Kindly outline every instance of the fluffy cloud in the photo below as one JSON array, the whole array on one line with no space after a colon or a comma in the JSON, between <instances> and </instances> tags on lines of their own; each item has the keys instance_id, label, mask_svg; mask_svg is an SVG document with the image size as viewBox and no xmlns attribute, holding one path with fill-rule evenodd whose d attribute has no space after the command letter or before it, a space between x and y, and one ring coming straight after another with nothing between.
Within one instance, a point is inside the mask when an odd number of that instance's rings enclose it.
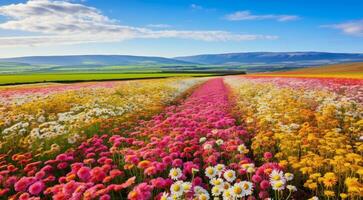
<instances>
[{"instance_id":1,"label":"fluffy cloud","mask_svg":"<svg viewBox=\"0 0 363 200\"><path fill-rule=\"evenodd\" d=\"M321 26L327 28L331 28L340 30L344 33L348 35L356 36L361 37L363 37L363 19L361 20L359 20L342 23L338 24L328 25Z\"/></svg>"},{"instance_id":2,"label":"fluffy cloud","mask_svg":"<svg viewBox=\"0 0 363 200\"><path fill-rule=\"evenodd\" d=\"M25 3L6 5L0 7L0 15L6 16L7 20L0 24L0 29L14 30L37 33L37 36L26 36L0 37L0 45L4 46L66 44L94 42L108 42L119 41L138 38L174 38L189 39L207 41L235 41L264 39L276 39L276 36L238 34L222 31L215 31L161 30L159 28L166 28L158 25L158 30L151 29L156 27L151 26L144 28L120 25L117 21L110 19L102 14L98 9L71 1L43 0L30 0Z\"/></svg>"},{"instance_id":3,"label":"fluffy cloud","mask_svg":"<svg viewBox=\"0 0 363 200\"><path fill-rule=\"evenodd\" d=\"M261 20L270 19L280 21L280 22L291 21L299 19L299 17L295 15L275 15L271 14L267 15L254 15L249 11L238 11L236 12L228 15L227 14L225 18L228 20L233 21L252 20Z\"/></svg>"},{"instance_id":4,"label":"fluffy cloud","mask_svg":"<svg viewBox=\"0 0 363 200\"><path fill-rule=\"evenodd\" d=\"M148 24L147 27L152 28L169 28L173 26L166 24L165 24Z\"/></svg>"}]
</instances>

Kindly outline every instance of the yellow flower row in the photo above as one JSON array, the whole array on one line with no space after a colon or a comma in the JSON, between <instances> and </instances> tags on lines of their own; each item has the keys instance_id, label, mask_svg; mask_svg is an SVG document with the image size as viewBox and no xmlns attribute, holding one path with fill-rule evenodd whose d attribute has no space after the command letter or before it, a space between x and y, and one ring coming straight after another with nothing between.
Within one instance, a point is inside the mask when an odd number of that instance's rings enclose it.
<instances>
[{"instance_id":1,"label":"yellow flower row","mask_svg":"<svg viewBox=\"0 0 363 200\"><path fill-rule=\"evenodd\" d=\"M236 98L238 114L242 119L250 133L255 135L252 144L252 150L256 157L263 158L263 152L270 151L275 154L274 159L294 173L296 178L296 184L303 182L303 186L316 195L328 199L343 199L347 198L356 199L363 197L363 144L362 140L363 122L362 117L363 109L362 105L341 95L321 89L298 87L284 87L274 84L256 82L252 79L231 79L226 80L233 90L233 98Z\"/></svg>"}]
</instances>

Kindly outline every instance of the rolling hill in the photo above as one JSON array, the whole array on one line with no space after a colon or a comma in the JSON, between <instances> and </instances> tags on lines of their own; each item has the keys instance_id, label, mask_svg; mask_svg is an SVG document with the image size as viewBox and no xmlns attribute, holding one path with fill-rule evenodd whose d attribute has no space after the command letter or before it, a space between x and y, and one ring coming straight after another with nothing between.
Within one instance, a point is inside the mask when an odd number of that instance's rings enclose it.
<instances>
[{"instance_id":1,"label":"rolling hill","mask_svg":"<svg viewBox=\"0 0 363 200\"><path fill-rule=\"evenodd\" d=\"M160 57L133 56L127 55L77 55L73 56L36 56L24 57L12 58L0 59L0 62L15 63L25 63L31 65L41 65L64 66L69 66L92 65L98 66L117 65L136 65L159 64L191 64L190 62Z\"/></svg>"},{"instance_id":2,"label":"rolling hill","mask_svg":"<svg viewBox=\"0 0 363 200\"><path fill-rule=\"evenodd\" d=\"M181 57L176 57L173 59L189 62L202 64L215 65L253 65L257 66L274 65L278 65L290 67L305 66L328 64L340 63L345 62L352 62L363 61L363 54L343 53L336 53L314 52L249 52L245 53L238 53L216 54L210 54L200 55Z\"/></svg>"},{"instance_id":3,"label":"rolling hill","mask_svg":"<svg viewBox=\"0 0 363 200\"><path fill-rule=\"evenodd\" d=\"M363 79L363 62L359 62L355 63L346 63L342 64L328 65L316 67L310 67L299 69L294 70L277 72L269 73L254 74L252 75L265 76L282 76L303 77L327 77L348 78L356 78Z\"/></svg>"},{"instance_id":4,"label":"rolling hill","mask_svg":"<svg viewBox=\"0 0 363 200\"><path fill-rule=\"evenodd\" d=\"M363 62L363 54L343 53L307 52L250 52L245 53L211 54L171 58L124 55L85 55L63 56L35 56L0 59L0 73L35 73L82 72L115 72L119 73L130 72L140 72L191 71L232 71L246 71L250 73L257 72L280 71L305 67L351 62Z\"/></svg>"}]
</instances>

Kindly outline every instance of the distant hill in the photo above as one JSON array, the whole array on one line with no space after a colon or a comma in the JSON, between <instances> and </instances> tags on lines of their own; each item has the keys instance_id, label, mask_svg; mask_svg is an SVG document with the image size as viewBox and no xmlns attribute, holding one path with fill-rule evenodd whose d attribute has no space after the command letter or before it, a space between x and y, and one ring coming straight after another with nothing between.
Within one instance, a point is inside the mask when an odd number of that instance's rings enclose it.
<instances>
[{"instance_id":1,"label":"distant hill","mask_svg":"<svg viewBox=\"0 0 363 200\"><path fill-rule=\"evenodd\" d=\"M289 71L281 72L279 73L284 74L300 74L304 73L313 74L335 73L363 73L363 62L358 62L356 63L346 63L342 64L328 65L316 67L310 67L299 69Z\"/></svg>"},{"instance_id":2,"label":"distant hill","mask_svg":"<svg viewBox=\"0 0 363 200\"><path fill-rule=\"evenodd\" d=\"M40 65L63 66L73 66L92 65L99 66L122 65L136 65L159 64L191 64L190 62L160 57L133 56L125 55L77 55L73 56L36 56L24 57L12 58L0 59L0 62L15 63L22 63L30 65Z\"/></svg>"},{"instance_id":3,"label":"distant hill","mask_svg":"<svg viewBox=\"0 0 363 200\"><path fill-rule=\"evenodd\" d=\"M340 64L328 65L316 67L309 67L298 69L286 71L267 73L254 74L252 75L265 76L283 76L304 77L329 77L350 78L356 78L363 79L363 62L358 62L356 63L348 63Z\"/></svg>"},{"instance_id":4,"label":"distant hill","mask_svg":"<svg viewBox=\"0 0 363 200\"><path fill-rule=\"evenodd\" d=\"M363 54L343 53L336 53L314 52L249 52L247 53L237 53L215 54L210 54L200 55L181 57L176 57L173 59L189 62L197 63L201 64L218 65L250 65L261 66L272 65L276 66L277 65L289 67L309 66L316 65L333 64L338 63L363 61Z\"/></svg>"},{"instance_id":5,"label":"distant hill","mask_svg":"<svg viewBox=\"0 0 363 200\"><path fill-rule=\"evenodd\" d=\"M133 72L154 71L154 72L167 71L246 71L250 73L257 72L262 72L281 71L305 67L351 62L363 62L363 54L345 53L306 52L251 52L249 53L237 53L201 55L171 58L157 57L122 55L85 55L63 56L36 56L12 58L0 59L0 74L11 73L33 73L44 72L48 73L59 72L88 72L92 71L123 72Z\"/></svg>"}]
</instances>

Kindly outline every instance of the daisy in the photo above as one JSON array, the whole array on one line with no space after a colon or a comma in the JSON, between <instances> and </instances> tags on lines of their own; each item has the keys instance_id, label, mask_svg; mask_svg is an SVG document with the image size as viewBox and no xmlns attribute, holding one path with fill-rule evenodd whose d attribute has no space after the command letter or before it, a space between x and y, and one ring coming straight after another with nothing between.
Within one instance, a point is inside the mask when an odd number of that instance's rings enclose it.
<instances>
[{"instance_id":1,"label":"daisy","mask_svg":"<svg viewBox=\"0 0 363 200\"><path fill-rule=\"evenodd\" d=\"M243 186L241 182L239 183L235 183L231 189L232 189L232 194L234 197L241 198L244 196L243 191Z\"/></svg>"},{"instance_id":2,"label":"daisy","mask_svg":"<svg viewBox=\"0 0 363 200\"><path fill-rule=\"evenodd\" d=\"M291 185L287 185L286 187L289 191L296 192L297 190L297 188L295 186Z\"/></svg>"},{"instance_id":3,"label":"daisy","mask_svg":"<svg viewBox=\"0 0 363 200\"><path fill-rule=\"evenodd\" d=\"M209 167L206 168L205 173L206 176L211 179L215 177L217 173L214 167L209 166Z\"/></svg>"},{"instance_id":4,"label":"daisy","mask_svg":"<svg viewBox=\"0 0 363 200\"><path fill-rule=\"evenodd\" d=\"M270 175L270 181L272 186L273 184L273 182L280 181L282 181L284 184L286 181L286 180L282 171L274 170L273 169Z\"/></svg>"},{"instance_id":5,"label":"daisy","mask_svg":"<svg viewBox=\"0 0 363 200\"><path fill-rule=\"evenodd\" d=\"M232 182L236 179L236 174L234 170L228 170L224 172L223 177L227 180L225 181Z\"/></svg>"},{"instance_id":6,"label":"daisy","mask_svg":"<svg viewBox=\"0 0 363 200\"><path fill-rule=\"evenodd\" d=\"M214 186L211 190L212 196L220 196L223 190L223 189L218 186Z\"/></svg>"},{"instance_id":7,"label":"daisy","mask_svg":"<svg viewBox=\"0 0 363 200\"><path fill-rule=\"evenodd\" d=\"M182 181L178 181L174 183L173 183L170 188L170 190L171 194L176 196L178 197L182 196L183 192L184 192L183 183Z\"/></svg>"},{"instance_id":8,"label":"daisy","mask_svg":"<svg viewBox=\"0 0 363 200\"><path fill-rule=\"evenodd\" d=\"M211 179L210 183L215 186L221 187L223 183L223 179L219 178L215 178Z\"/></svg>"},{"instance_id":9,"label":"daisy","mask_svg":"<svg viewBox=\"0 0 363 200\"><path fill-rule=\"evenodd\" d=\"M199 186L195 186L194 189L195 196L196 196L203 193L208 193L207 190L206 191L203 187Z\"/></svg>"},{"instance_id":10,"label":"daisy","mask_svg":"<svg viewBox=\"0 0 363 200\"><path fill-rule=\"evenodd\" d=\"M161 197L160 200L168 200L169 194L165 192L164 192Z\"/></svg>"},{"instance_id":11,"label":"daisy","mask_svg":"<svg viewBox=\"0 0 363 200\"><path fill-rule=\"evenodd\" d=\"M172 168L169 173L169 177L170 176L172 180L177 180L182 176L182 172L180 168Z\"/></svg>"},{"instance_id":12,"label":"daisy","mask_svg":"<svg viewBox=\"0 0 363 200\"><path fill-rule=\"evenodd\" d=\"M233 199L233 197L232 193L233 193L231 189L227 189L229 190L225 190L223 193L223 199L225 200L229 200Z\"/></svg>"},{"instance_id":13,"label":"daisy","mask_svg":"<svg viewBox=\"0 0 363 200\"><path fill-rule=\"evenodd\" d=\"M285 173L285 175L284 176L287 181L289 181L293 180L294 176L292 173Z\"/></svg>"},{"instance_id":14,"label":"daisy","mask_svg":"<svg viewBox=\"0 0 363 200\"><path fill-rule=\"evenodd\" d=\"M183 186L184 191L186 192L190 191L190 190L192 186L193 185L189 182L183 182L182 186Z\"/></svg>"},{"instance_id":15,"label":"daisy","mask_svg":"<svg viewBox=\"0 0 363 200\"><path fill-rule=\"evenodd\" d=\"M218 139L216 142L217 145L219 146L223 144L225 142L221 139Z\"/></svg>"},{"instance_id":16,"label":"daisy","mask_svg":"<svg viewBox=\"0 0 363 200\"><path fill-rule=\"evenodd\" d=\"M223 190L227 190L231 188L231 184L227 182L223 182L221 187L222 187Z\"/></svg>"},{"instance_id":17,"label":"daisy","mask_svg":"<svg viewBox=\"0 0 363 200\"><path fill-rule=\"evenodd\" d=\"M215 167L215 169L218 175L220 176L221 175L223 170L225 169L225 165L223 164L217 164Z\"/></svg>"},{"instance_id":18,"label":"daisy","mask_svg":"<svg viewBox=\"0 0 363 200\"><path fill-rule=\"evenodd\" d=\"M197 199L204 200L208 200L210 199L210 195L209 195L208 191L203 188L199 186L195 186L194 189L194 195Z\"/></svg>"},{"instance_id":19,"label":"daisy","mask_svg":"<svg viewBox=\"0 0 363 200\"><path fill-rule=\"evenodd\" d=\"M241 154L245 154L249 152L249 151L245 145L243 144L242 144L238 146L237 149Z\"/></svg>"},{"instance_id":20,"label":"daisy","mask_svg":"<svg viewBox=\"0 0 363 200\"><path fill-rule=\"evenodd\" d=\"M210 197L209 193L203 193L197 196L198 200L209 200L210 198Z\"/></svg>"},{"instance_id":21,"label":"daisy","mask_svg":"<svg viewBox=\"0 0 363 200\"><path fill-rule=\"evenodd\" d=\"M205 144L203 148L205 149L203 150L208 150L212 149L212 145L210 144Z\"/></svg>"},{"instance_id":22,"label":"daisy","mask_svg":"<svg viewBox=\"0 0 363 200\"><path fill-rule=\"evenodd\" d=\"M242 185L243 191L243 196L248 196L252 194L253 190L253 186L252 182L244 181L243 180L240 184Z\"/></svg>"},{"instance_id":23,"label":"daisy","mask_svg":"<svg viewBox=\"0 0 363 200\"><path fill-rule=\"evenodd\" d=\"M285 188L285 182L281 180L277 180L279 181L275 181L271 182L273 190L281 191L282 190Z\"/></svg>"},{"instance_id":24,"label":"daisy","mask_svg":"<svg viewBox=\"0 0 363 200\"><path fill-rule=\"evenodd\" d=\"M203 143L208 139L206 137L202 137L199 139L199 143Z\"/></svg>"}]
</instances>

